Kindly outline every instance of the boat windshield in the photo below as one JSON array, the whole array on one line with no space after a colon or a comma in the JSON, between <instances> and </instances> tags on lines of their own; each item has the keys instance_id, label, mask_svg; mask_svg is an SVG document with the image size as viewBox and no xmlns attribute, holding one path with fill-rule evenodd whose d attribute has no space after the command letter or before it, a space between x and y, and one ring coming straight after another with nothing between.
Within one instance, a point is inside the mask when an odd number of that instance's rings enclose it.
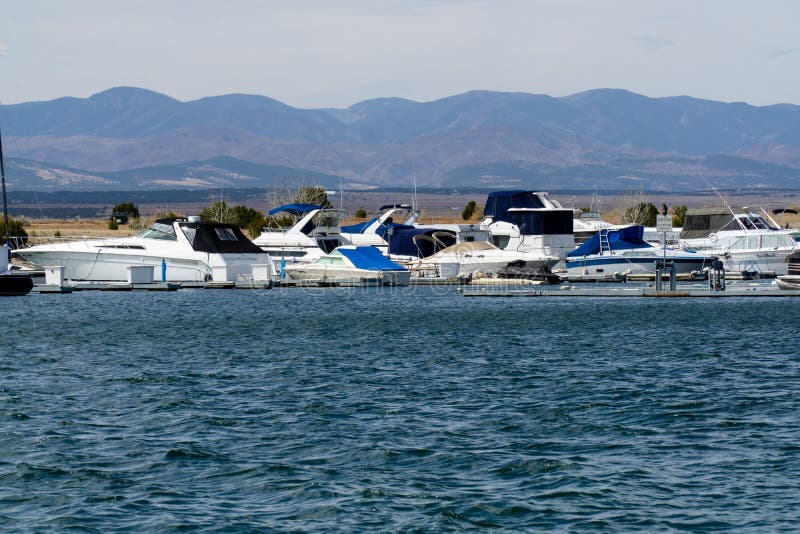
<instances>
[{"instance_id":1,"label":"boat windshield","mask_svg":"<svg viewBox=\"0 0 800 534\"><path fill-rule=\"evenodd\" d=\"M757 228L766 230L771 229L770 225L760 216L751 216L750 219L751 223Z\"/></svg>"},{"instance_id":2,"label":"boat windshield","mask_svg":"<svg viewBox=\"0 0 800 534\"><path fill-rule=\"evenodd\" d=\"M171 224L155 222L137 237L149 239L172 240L177 240L177 237L174 228Z\"/></svg>"}]
</instances>

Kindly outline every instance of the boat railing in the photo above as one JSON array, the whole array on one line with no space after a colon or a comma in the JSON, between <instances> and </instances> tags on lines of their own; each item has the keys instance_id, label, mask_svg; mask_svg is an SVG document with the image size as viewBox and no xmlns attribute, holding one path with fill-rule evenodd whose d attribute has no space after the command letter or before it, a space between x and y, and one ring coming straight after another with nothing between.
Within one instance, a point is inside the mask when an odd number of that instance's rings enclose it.
<instances>
[{"instance_id":1,"label":"boat railing","mask_svg":"<svg viewBox=\"0 0 800 534\"><path fill-rule=\"evenodd\" d=\"M87 235L53 236L49 236L31 235L26 238L20 237L12 238L12 243L14 243L16 248L27 248L38 245L59 244L69 245L72 243L82 242L87 240L113 243L121 248L126 246L125 242L120 242L121 239L129 236L99 236L95 235L91 236ZM130 245L132 248L136 245Z\"/></svg>"}]
</instances>

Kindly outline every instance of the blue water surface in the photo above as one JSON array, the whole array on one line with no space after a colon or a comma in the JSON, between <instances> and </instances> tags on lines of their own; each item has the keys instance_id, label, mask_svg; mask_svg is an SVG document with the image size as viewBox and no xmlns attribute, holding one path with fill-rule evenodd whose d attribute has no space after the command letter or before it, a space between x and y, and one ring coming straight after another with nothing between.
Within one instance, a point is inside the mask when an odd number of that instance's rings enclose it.
<instances>
[{"instance_id":1,"label":"blue water surface","mask_svg":"<svg viewBox=\"0 0 800 534\"><path fill-rule=\"evenodd\" d=\"M174 293L92 292L2 299L0 382L0 531L121 532L294 530L298 531L463 530L469 528L521 530L706 530L767 531L800 529L800 389L796 299L463 298L452 287L336 290L182 290Z\"/></svg>"}]
</instances>

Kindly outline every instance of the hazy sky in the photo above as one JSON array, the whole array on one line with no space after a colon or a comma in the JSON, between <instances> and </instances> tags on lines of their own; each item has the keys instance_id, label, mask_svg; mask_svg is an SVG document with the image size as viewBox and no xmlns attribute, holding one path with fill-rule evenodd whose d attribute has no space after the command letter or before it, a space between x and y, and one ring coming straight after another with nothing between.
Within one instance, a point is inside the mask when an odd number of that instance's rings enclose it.
<instances>
[{"instance_id":1,"label":"hazy sky","mask_svg":"<svg viewBox=\"0 0 800 534\"><path fill-rule=\"evenodd\" d=\"M130 0L1 0L0 5L0 101L6 104L68 96L84 97L117 85L132 85L155 90L182 100L236 92L267 95L297 107L345 107L370 97L395 96L425 101L474 89L543 93L560 96L598 87L623 88L651 96L688 95L727 101L744 101L759 105L783 102L800 104L800 2L793 0L604 0L429 0L305 0Z\"/></svg>"}]
</instances>

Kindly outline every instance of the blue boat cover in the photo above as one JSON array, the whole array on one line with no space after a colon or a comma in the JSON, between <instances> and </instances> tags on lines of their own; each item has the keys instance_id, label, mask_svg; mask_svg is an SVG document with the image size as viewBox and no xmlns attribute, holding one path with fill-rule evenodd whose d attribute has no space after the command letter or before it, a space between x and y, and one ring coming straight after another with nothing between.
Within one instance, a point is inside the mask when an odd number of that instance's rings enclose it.
<instances>
[{"instance_id":1,"label":"blue boat cover","mask_svg":"<svg viewBox=\"0 0 800 534\"><path fill-rule=\"evenodd\" d=\"M368 221L351 225L345 225L340 227L340 231L343 233L360 234L364 232L368 226L374 223L378 218L373 218Z\"/></svg>"},{"instance_id":2,"label":"blue boat cover","mask_svg":"<svg viewBox=\"0 0 800 534\"><path fill-rule=\"evenodd\" d=\"M318 205L305 203L294 203L292 204L283 205L269 210L268 214L271 216L281 212L286 212L292 215L298 216L303 215L313 210L320 209L323 207Z\"/></svg>"},{"instance_id":3,"label":"blue boat cover","mask_svg":"<svg viewBox=\"0 0 800 534\"><path fill-rule=\"evenodd\" d=\"M414 243L414 237L418 235L424 235L431 236L436 232L441 232L444 230L434 229L423 229L412 227L394 228L388 240L388 250L390 254L423 258L427 257L438 251L429 240L419 240L417 244ZM444 248L456 244L455 236L443 236L440 234L437 238L444 243L438 249Z\"/></svg>"},{"instance_id":4,"label":"blue boat cover","mask_svg":"<svg viewBox=\"0 0 800 534\"><path fill-rule=\"evenodd\" d=\"M400 223L389 222L388 224L382 224L376 229L376 233L382 238L388 242L389 234L389 230L391 229L393 234L401 230L413 229L416 227L409 225L407 225Z\"/></svg>"},{"instance_id":5,"label":"blue boat cover","mask_svg":"<svg viewBox=\"0 0 800 534\"><path fill-rule=\"evenodd\" d=\"M532 194L534 191L513 190L511 191L498 191L489 193L483 215L492 217L496 220L504 220L502 218L510 208L545 208L539 198Z\"/></svg>"},{"instance_id":6,"label":"blue boat cover","mask_svg":"<svg viewBox=\"0 0 800 534\"><path fill-rule=\"evenodd\" d=\"M356 268L377 271L402 271L406 270L404 267L393 262L381 253L377 248L370 246L358 246L360 247L350 248L341 247L336 249L340 254L350 260Z\"/></svg>"},{"instance_id":7,"label":"blue boat cover","mask_svg":"<svg viewBox=\"0 0 800 534\"><path fill-rule=\"evenodd\" d=\"M616 230L608 230L608 243L612 251L619 250L647 248L653 248L653 246L643 240L644 227L640 225L635 225ZM588 240L571 252L566 255L569 257L580 257L598 254L601 252L600 241L600 230Z\"/></svg>"}]
</instances>

